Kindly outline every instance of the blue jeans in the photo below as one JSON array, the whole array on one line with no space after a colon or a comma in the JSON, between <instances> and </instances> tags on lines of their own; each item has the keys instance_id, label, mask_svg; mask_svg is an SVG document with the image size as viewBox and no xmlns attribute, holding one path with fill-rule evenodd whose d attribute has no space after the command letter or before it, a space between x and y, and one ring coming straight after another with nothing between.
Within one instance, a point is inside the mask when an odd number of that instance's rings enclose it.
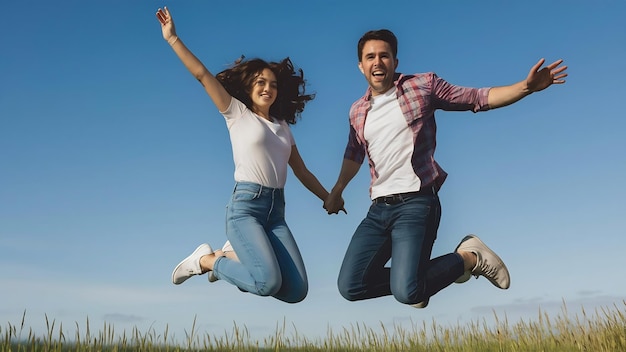
<instances>
[{"instance_id":1,"label":"blue jeans","mask_svg":"<svg viewBox=\"0 0 626 352\"><path fill-rule=\"evenodd\" d=\"M463 274L464 269L462 257L456 253L452 253L431 259L432 248L436 237L441 215L440 201L436 194L407 196L401 203L391 205L373 203L370 208L366 217L357 228L347 249L338 278L338 288L343 297L351 301L369 299L393 294L397 301L407 304L414 304L425 300L450 284ZM384 266L391 259L390 267Z\"/></svg>"},{"instance_id":2,"label":"blue jeans","mask_svg":"<svg viewBox=\"0 0 626 352\"><path fill-rule=\"evenodd\" d=\"M240 290L263 296L271 296L289 303L301 302L306 296L308 291L308 281L303 261L300 252L284 217L285 203L283 189L265 187L255 183L237 181L230 201L227 207L226 224L227 237L240 261L222 257L215 262L213 271L217 277L237 286Z\"/></svg>"}]
</instances>

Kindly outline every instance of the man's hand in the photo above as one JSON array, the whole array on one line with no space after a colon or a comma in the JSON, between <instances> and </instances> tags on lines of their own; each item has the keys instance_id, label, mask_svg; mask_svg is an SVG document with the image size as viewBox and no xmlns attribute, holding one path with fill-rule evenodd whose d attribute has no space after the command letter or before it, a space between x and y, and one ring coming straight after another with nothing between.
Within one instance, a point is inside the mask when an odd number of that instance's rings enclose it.
<instances>
[{"instance_id":1,"label":"man's hand","mask_svg":"<svg viewBox=\"0 0 626 352\"><path fill-rule=\"evenodd\" d=\"M341 192L339 192L332 190L329 195L324 202L323 209L327 210L328 214L338 214L342 210L346 215L347 213L344 207L344 201L341 196Z\"/></svg>"},{"instance_id":2,"label":"man's hand","mask_svg":"<svg viewBox=\"0 0 626 352\"><path fill-rule=\"evenodd\" d=\"M564 77L567 77L567 73L564 73L568 66L560 66L564 60L558 60L547 66L540 69L546 60L542 58L531 69L527 77L526 82L527 88L529 93L538 92L548 87L553 84L561 84L565 83Z\"/></svg>"}]
</instances>

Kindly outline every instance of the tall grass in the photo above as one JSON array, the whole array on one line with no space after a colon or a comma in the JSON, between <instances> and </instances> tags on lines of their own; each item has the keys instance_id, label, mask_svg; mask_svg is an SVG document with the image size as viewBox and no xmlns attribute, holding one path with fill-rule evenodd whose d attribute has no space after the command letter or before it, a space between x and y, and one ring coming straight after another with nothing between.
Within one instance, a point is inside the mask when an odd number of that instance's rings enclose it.
<instances>
[{"instance_id":1,"label":"tall grass","mask_svg":"<svg viewBox=\"0 0 626 352\"><path fill-rule=\"evenodd\" d=\"M37 336L32 329L25 326L26 312L17 326L8 321L6 327L0 327L0 352L41 351L51 352L60 351L168 351L428 351L626 351L626 301L622 301L622 305L597 309L590 315L582 308L580 313L571 316L564 303L562 313L552 318L540 310L536 319L527 321L521 320L513 324L494 314L494 320L490 325L486 320L448 327L440 325L435 322L415 324L410 328L395 326L390 329L381 324L381 331L377 332L372 328L361 324L355 324L337 331L328 330L326 338L310 339L298 333L295 327L289 333L286 322L278 323L274 333L261 340L252 339L247 328L234 325L232 332L220 336L198 333L194 319L190 332L186 330L184 342L172 341L167 326L162 334L151 328L144 332L134 328L130 332L124 331L117 333L112 325L105 323L100 331L92 331L88 318L83 330L76 322L74 335L66 335L62 325L57 326L45 316L47 332L41 336Z\"/></svg>"}]
</instances>

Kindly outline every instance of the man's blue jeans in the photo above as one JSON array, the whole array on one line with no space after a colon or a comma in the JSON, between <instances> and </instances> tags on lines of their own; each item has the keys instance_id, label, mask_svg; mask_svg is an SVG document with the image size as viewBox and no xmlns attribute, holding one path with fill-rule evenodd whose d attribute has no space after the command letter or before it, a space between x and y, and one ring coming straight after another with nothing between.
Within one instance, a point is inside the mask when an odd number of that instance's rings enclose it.
<instances>
[{"instance_id":1,"label":"man's blue jeans","mask_svg":"<svg viewBox=\"0 0 626 352\"><path fill-rule=\"evenodd\" d=\"M237 182L230 201L227 207L226 226L227 237L239 259L238 261L222 257L215 262L214 273L218 278L233 284L245 291L262 296L271 296L289 303L294 303L304 300L308 291L308 281L303 261L300 252L284 217L285 211L284 189L270 188L248 182Z\"/></svg>"},{"instance_id":2,"label":"man's blue jeans","mask_svg":"<svg viewBox=\"0 0 626 352\"><path fill-rule=\"evenodd\" d=\"M449 285L462 275L464 270L463 260L459 254L452 253L431 259L432 248L436 237L441 215L441 208L439 199L436 193L405 197L403 201L397 204L372 204L365 219L360 223L353 236L346 252L338 278L338 287L342 296L348 300L353 301L392 295L401 303L414 304L423 301ZM391 262L390 267L385 266L390 258Z\"/></svg>"}]
</instances>

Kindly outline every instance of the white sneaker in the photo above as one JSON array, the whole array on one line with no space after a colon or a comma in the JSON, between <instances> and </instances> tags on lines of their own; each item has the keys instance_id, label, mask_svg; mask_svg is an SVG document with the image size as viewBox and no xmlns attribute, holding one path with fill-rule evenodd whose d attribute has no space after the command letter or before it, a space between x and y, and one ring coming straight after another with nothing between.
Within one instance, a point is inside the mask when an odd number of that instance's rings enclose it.
<instances>
[{"instance_id":1,"label":"white sneaker","mask_svg":"<svg viewBox=\"0 0 626 352\"><path fill-rule=\"evenodd\" d=\"M224 252L234 251L234 250L231 244L229 243L231 242L227 240L223 246L221 250ZM208 278L209 282L214 282L219 280L220 279L216 277L213 271L210 271L208 274Z\"/></svg>"},{"instance_id":2,"label":"white sneaker","mask_svg":"<svg viewBox=\"0 0 626 352\"><path fill-rule=\"evenodd\" d=\"M477 257L477 265L471 270L471 274L478 278L478 276L483 276L486 278L495 286L502 289L508 289L510 286L510 276L507 268L499 256L489 248L476 236L472 235L467 235L461 242L455 251L466 251L474 253ZM454 282L456 282L465 279L466 273Z\"/></svg>"},{"instance_id":3,"label":"white sneaker","mask_svg":"<svg viewBox=\"0 0 626 352\"><path fill-rule=\"evenodd\" d=\"M219 278L217 278L212 270L210 272L209 270L208 277L208 281L210 282L214 282L219 280Z\"/></svg>"},{"instance_id":4,"label":"white sneaker","mask_svg":"<svg viewBox=\"0 0 626 352\"><path fill-rule=\"evenodd\" d=\"M205 255L213 253L213 251L209 245L205 243L198 246L194 252L178 264L174 270L172 274L172 282L177 285L179 285L192 276L203 274L200 265L200 258Z\"/></svg>"},{"instance_id":5,"label":"white sneaker","mask_svg":"<svg viewBox=\"0 0 626 352\"><path fill-rule=\"evenodd\" d=\"M420 309L424 308L428 305L429 301L429 298L427 298L427 299L421 302L419 302L415 304L411 305L412 307Z\"/></svg>"},{"instance_id":6,"label":"white sneaker","mask_svg":"<svg viewBox=\"0 0 626 352\"><path fill-rule=\"evenodd\" d=\"M471 277L471 270L467 270L463 273L464 274L454 281L456 283L463 283L468 281ZM457 246L454 251L454 252L458 252L459 248L463 242L471 238L470 236L465 236Z\"/></svg>"}]
</instances>

